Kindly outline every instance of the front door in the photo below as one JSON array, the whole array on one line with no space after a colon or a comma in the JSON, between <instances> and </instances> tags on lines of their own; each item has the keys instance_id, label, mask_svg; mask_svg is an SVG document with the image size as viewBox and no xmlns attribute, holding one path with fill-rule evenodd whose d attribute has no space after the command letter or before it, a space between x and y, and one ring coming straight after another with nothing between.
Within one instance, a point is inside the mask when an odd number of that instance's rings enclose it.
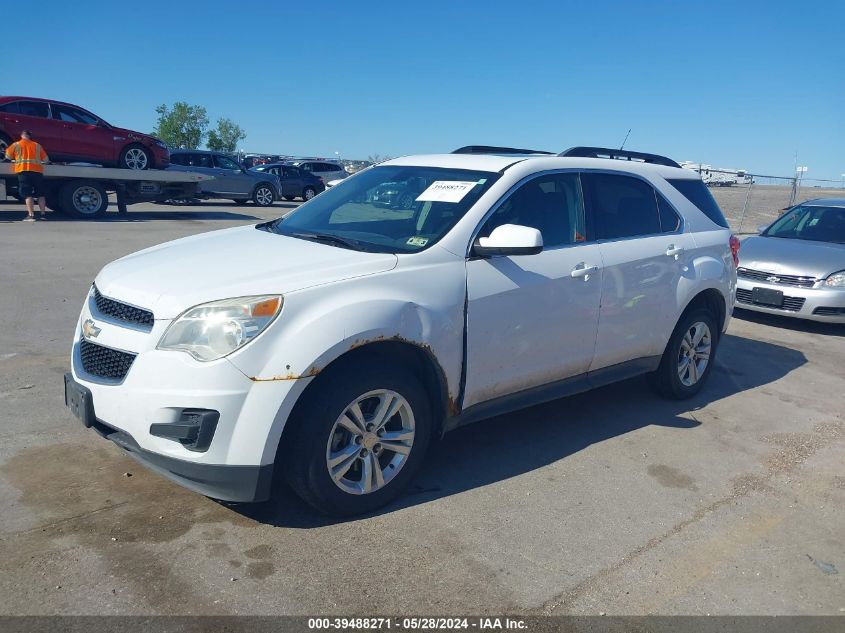
<instances>
[{"instance_id":1,"label":"front door","mask_svg":"<svg viewBox=\"0 0 845 633\"><path fill-rule=\"evenodd\" d=\"M101 164L107 164L117 160L118 147L124 145L125 141L117 142L113 131L107 127L91 114L81 109L66 105L51 103L52 119L61 123L64 153L78 160Z\"/></svg>"},{"instance_id":2,"label":"front door","mask_svg":"<svg viewBox=\"0 0 845 633\"><path fill-rule=\"evenodd\" d=\"M541 175L523 184L503 201L478 233L484 237L501 224L515 224L537 228L543 236L544 250L536 255L482 258L470 258L467 262L467 359L464 407L585 373L592 362L598 322L602 277L600 253L597 244L586 243L582 199L578 176L574 173L550 173Z\"/></svg>"},{"instance_id":3,"label":"front door","mask_svg":"<svg viewBox=\"0 0 845 633\"><path fill-rule=\"evenodd\" d=\"M255 182L253 179L246 175L236 161L224 155L213 154L214 168L212 173L216 179L215 190L219 193L232 193L247 197L251 195L253 186Z\"/></svg>"}]
</instances>

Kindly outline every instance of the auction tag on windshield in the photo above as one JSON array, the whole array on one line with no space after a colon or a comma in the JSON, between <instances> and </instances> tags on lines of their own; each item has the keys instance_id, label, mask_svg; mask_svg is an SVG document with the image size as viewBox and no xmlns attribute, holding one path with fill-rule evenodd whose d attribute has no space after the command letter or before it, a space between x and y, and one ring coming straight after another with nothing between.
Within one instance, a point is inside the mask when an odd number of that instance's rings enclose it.
<instances>
[{"instance_id":1,"label":"auction tag on windshield","mask_svg":"<svg viewBox=\"0 0 845 633\"><path fill-rule=\"evenodd\" d=\"M408 239L406 243L411 246L415 246L422 247L426 245L429 240L427 238L415 236Z\"/></svg>"},{"instance_id":2,"label":"auction tag on windshield","mask_svg":"<svg viewBox=\"0 0 845 633\"><path fill-rule=\"evenodd\" d=\"M456 203L460 202L471 189L479 183L475 181L435 181L415 199L419 202L427 201Z\"/></svg>"}]
</instances>

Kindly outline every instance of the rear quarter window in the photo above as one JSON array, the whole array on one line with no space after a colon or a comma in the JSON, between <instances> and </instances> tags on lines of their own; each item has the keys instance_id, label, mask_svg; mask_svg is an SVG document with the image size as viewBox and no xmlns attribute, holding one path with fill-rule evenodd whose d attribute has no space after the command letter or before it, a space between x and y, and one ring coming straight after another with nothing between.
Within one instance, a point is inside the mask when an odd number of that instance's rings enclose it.
<instances>
[{"instance_id":1,"label":"rear quarter window","mask_svg":"<svg viewBox=\"0 0 845 633\"><path fill-rule=\"evenodd\" d=\"M726 228L730 227L717 203L703 181L699 179L667 179L667 182L671 185L715 223L720 226Z\"/></svg>"}]
</instances>

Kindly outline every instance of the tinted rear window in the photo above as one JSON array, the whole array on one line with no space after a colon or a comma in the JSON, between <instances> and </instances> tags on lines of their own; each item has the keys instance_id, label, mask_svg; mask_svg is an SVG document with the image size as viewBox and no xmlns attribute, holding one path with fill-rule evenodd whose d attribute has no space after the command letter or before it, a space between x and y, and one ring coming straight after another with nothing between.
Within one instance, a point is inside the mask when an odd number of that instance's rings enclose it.
<instances>
[{"instance_id":1,"label":"tinted rear window","mask_svg":"<svg viewBox=\"0 0 845 633\"><path fill-rule=\"evenodd\" d=\"M616 239L661 233L660 220L653 188L648 184L636 178L627 176L595 173L583 173L581 179L587 210L587 227L589 239Z\"/></svg>"},{"instance_id":2,"label":"tinted rear window","mask_svg":"<svg viewBox=\"0 0 845 633\"><path fill-rule=\"evenodd\" d=\"M695 179L667 179L667 182L675 188L716 224L724 228L728 228L728 223L715 200L703 181Z\"/></svg>"}]
</instances>

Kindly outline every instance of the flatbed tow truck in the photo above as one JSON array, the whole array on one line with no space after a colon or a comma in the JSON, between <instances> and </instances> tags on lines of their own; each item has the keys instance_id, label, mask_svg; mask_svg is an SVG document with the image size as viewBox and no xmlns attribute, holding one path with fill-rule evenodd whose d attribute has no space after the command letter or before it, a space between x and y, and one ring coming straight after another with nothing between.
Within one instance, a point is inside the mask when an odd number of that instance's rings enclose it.
<instances>
[{"instance_id":1,"label":"flatbed tow truck","mask_svg":"<svg viewBox=\"0 0 845 633\"><path fill-rule=\"evenodd\" d=\"M197 186L200 181L210 180L214 177L201 174L166 170L137 170L80 165L47 164L44 168L44 191L48 207L57 212L80 218L95 218L101 216L108 210L110 192L116 195L117 208L120 213L127 213L127 205L142 202L191 199L197 196ZM0 202L10 196L17 198L17 179L11 163L0 163Z\"/></svg>"}]
</instances>

